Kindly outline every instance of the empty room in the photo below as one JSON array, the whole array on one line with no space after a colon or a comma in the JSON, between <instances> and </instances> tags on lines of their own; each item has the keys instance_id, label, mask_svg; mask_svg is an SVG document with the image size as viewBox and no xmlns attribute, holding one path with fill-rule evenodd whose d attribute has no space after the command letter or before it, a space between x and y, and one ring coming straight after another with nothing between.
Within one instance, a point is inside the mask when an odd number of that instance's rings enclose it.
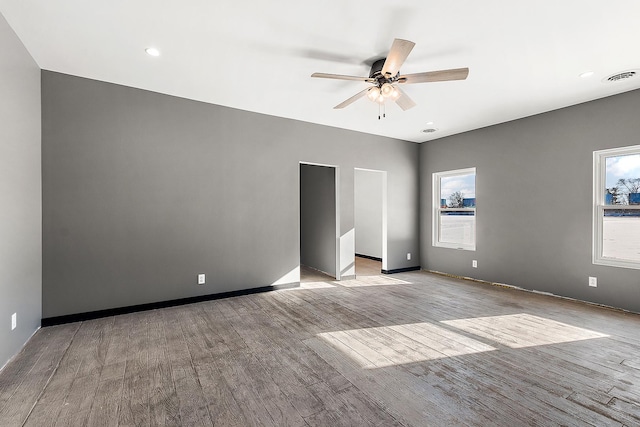
<instances>
[{"instance_id":1,"label":"empty room","mask_svg":"<svg viewBox=\"0 0 640 427\"><path fill-rule=\"evenodd\" d=\"M8 426L640 426L640 60L638 53L640 3L624 0L608 8L594 1L517 3L489 2L275 2L109 2L0 0L0 427Z\"/></svg>"}]
</instances>

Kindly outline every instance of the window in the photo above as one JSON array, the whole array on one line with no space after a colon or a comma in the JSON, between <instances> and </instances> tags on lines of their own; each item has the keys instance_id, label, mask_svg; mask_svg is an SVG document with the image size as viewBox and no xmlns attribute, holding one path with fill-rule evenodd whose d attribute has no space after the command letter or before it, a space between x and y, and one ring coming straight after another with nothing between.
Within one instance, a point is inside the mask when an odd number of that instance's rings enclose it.
<instances>
[{"instance_id":1,"label":"window","mask_svg":"<svg viewBox=\"0 0 640 427\"><path fill-rule=\"evenodd\" d=\"M629 147L597 151L594 152L594 202L593 263L598 264L640 269L640 145Z\"/></svg>"},{"instance_id":2,"label":"window","mask_svg":"<svg viewBox=\"0 0 640 427\"><path fill-rule=\"evenodd\" d=\"M433 218L433 246L458 249L475 250L476 228L476 203L475 184L476 172L475 168L464 169L437 173L433 173L433 207L434 211Z\"/></svg>"}]
</instances>

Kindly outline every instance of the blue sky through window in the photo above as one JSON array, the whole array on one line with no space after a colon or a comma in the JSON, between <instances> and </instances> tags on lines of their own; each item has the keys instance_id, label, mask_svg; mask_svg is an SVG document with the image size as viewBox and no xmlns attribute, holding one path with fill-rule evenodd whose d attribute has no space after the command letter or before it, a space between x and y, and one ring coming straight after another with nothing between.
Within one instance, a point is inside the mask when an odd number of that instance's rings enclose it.
<instances>
[{"instance_id":1,"label":"blue sky through window","mask_svg":"<svg viewBox=\"0 0 640 427\"><path fill-rule=\"evenodd\" d=\"M606 159L606 188L610 188L614 187L619 179L623 178L627 179L632 178L640 178L640 153L631 155L608 157Z\"/></svg>"},{"instance_id":2,"label":"blue sky through window","mask_svg":"<svg viewBox=\"0 0 640 427\"><path fill-rule=\"evenodd\" d=\"M452 194L458 191L462 193L464 198L475 198L475 174L470 174L466 175L460 175L448 177L441 177L441 198L447 199Z\"/></svg>"}]
</instances>

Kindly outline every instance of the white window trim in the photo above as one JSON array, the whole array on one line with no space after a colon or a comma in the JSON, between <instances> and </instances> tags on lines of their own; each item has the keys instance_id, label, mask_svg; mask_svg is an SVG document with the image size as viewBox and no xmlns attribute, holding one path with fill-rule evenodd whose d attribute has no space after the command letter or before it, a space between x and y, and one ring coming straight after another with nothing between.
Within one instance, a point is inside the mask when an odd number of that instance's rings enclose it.
<instances>
[{"instance_id":1,"label":"white window trim","mask_svg":"<svg viewBox=\"0 0 640 427\"><path fill-rule=\"evenodd\" d=\"M640 269L640 262L611 258L602 256L603 250L603 223L604 211L608 209L640 209L640 206L618 205L605 205L606 169L606 158L628 155L640 154L640 145L626 147L594 151L593 156L593 229L592 260L593 264L635 269Z\"/></svg>"},{"instance_id":2,"label":"white window trim","mask_svg":"<svg viewBox=\"0 0 640 427\"><path fill-rule=\"evenodd\" d=\"M473 244L451 243L440 241L440 212L444 210L449 211L473 211L476 224L474 228L475 233L477 225L477 213L476 208L450 208L442 209L440 205L442 197L440 193L441 183L440 179L460 175L468 175L472 174L476 175L476 167L469 168L440 172L434 172L432 175L432 193L433 197L432 206L432 245L435 247L440 247L453 249L475 251L476 249L476 235L474 235ZM477 194L477 179L476 181L476 196Z\"/></svg>"}]
</instances>

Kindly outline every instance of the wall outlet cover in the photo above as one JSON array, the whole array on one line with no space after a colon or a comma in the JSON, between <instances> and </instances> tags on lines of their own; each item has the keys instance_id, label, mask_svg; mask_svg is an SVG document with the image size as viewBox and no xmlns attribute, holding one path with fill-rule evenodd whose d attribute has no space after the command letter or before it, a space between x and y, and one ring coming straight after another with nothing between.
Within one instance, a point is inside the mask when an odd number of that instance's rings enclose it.
<instances>
[{"instance_id":1,"label":"wall outlet cover","mask_svg":"<svg viewBox=\"0 0 640 427\"><path fill-rule=\"evenodd\" d=\"M17 326L17 313L13 313L11 317L11 330L14 330Z\"/></svg>"},{"instance_id":2,"label":"wall outlet cover","mask_svg":"<svg viewBox=\"0 0 640 427\"><path fill-rule=\"evenodd\" d=\"M472 266L473 268L477 268L477 260L472 260Z\"/></svg>"},{"instance_id":3,"label":"wall outlet cover","mask_svg":"<svg viewBox=\"0 0 640 427\"><path fill-rule=\"evenodd\" d=\"M597 277L589 277L589 286L592 287L597 287Z\"/></svg>"},{"instance_id":4,"label":"wall outlet cover","mask_svg":"<svg viewBox=\"0 0 640 427\"><path fill-rule=\"evenodd\" d=\"M407 253L407 260L411 260L411 253Z\"/></svg>"},{"instance_id":5,"label":"wall outlet cover","mask_svg":"<svg viewBox=\"0 0 640 427\"><path fill-rule=\"evenodd\" d=\"M205 284L206 280L205 278L205 274L198 274L198 284L200 285Z\"/></svg>"}]
</instances>

